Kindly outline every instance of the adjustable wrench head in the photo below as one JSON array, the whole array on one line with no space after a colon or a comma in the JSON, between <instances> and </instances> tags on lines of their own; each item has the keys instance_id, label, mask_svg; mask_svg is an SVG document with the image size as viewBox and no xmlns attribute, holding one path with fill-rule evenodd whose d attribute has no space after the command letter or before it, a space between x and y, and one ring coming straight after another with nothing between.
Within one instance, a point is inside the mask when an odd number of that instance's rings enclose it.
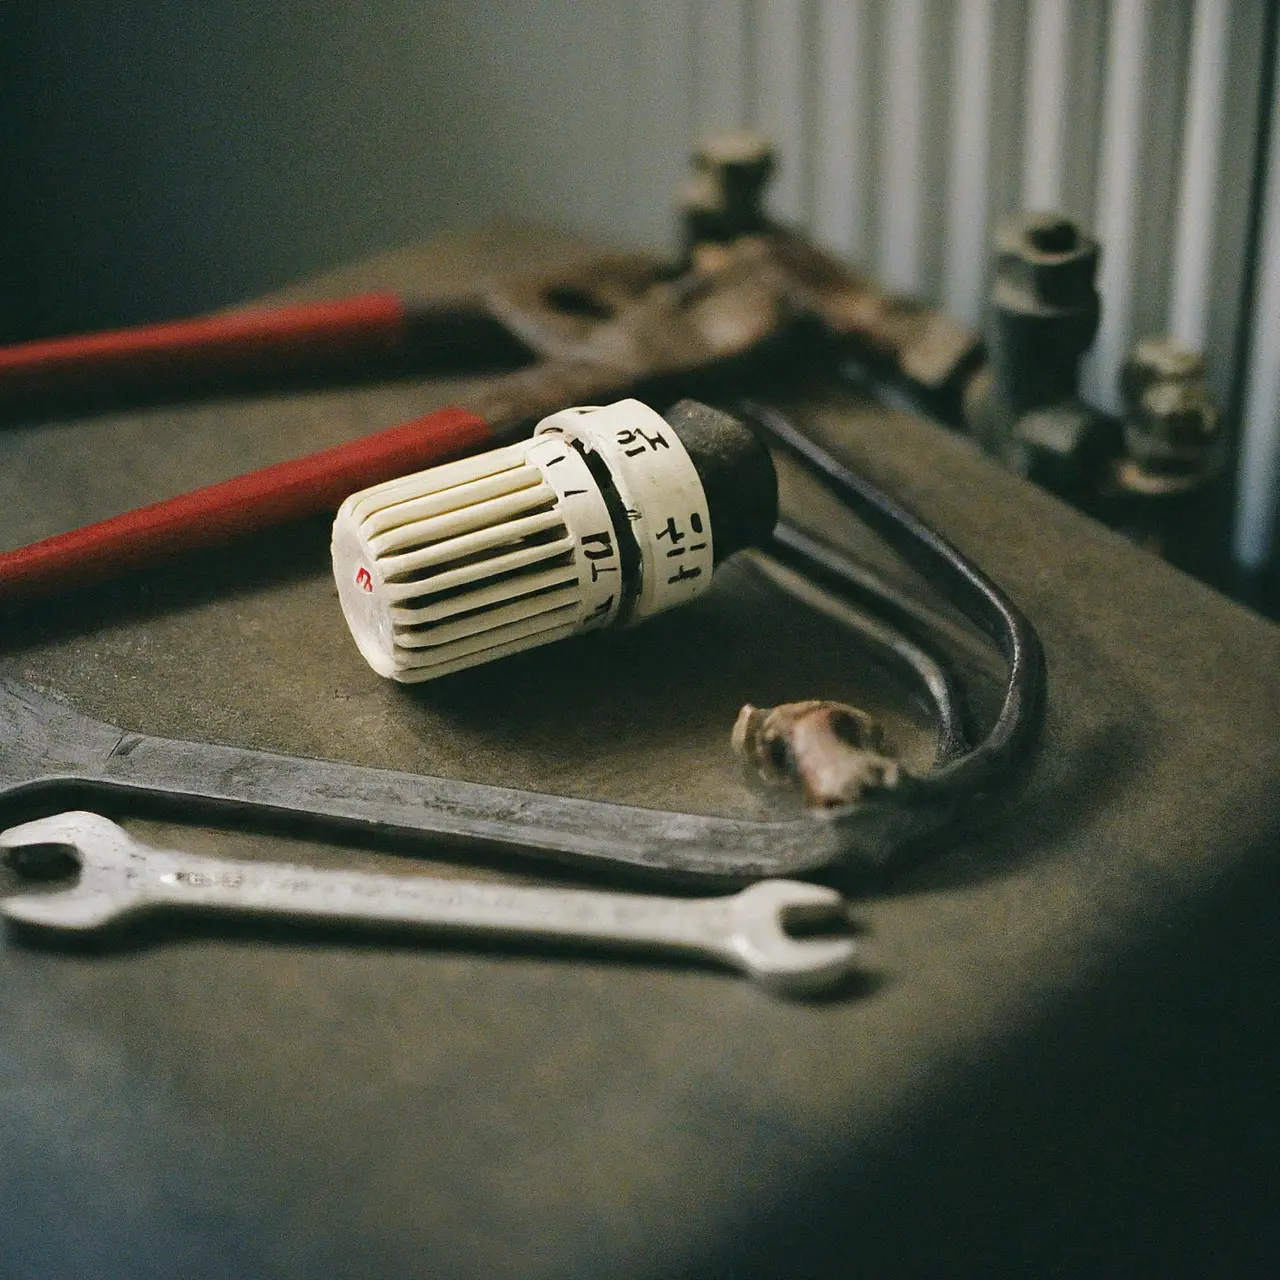
<instances>
[{"instance_id":1,"label":"adjustable wrench head","mask_svg":"<svg viewBox=\"0 0 1280 1280\"><path fill-rule=\"evenodd\" d=\"M828 887L788 880L766 880L753 884L734 896L730 942L744 969L755 981L782 993L803 995L825 990L855 971L857 945L851 937L796 937L787 932L787 927L845 919L846 903L841 893Z\"/></svg>"},{"instance_id":2,"label":"adjustable wrench head","mask_svg":"<svg viewBox=\"0 0 1280 1280\"><path fill-rule=\"evenodd\" d=\"M79 865L79 877L72 886L50 892L20 894L0 899L0 914L18 923L61 931L86 931L101 928L145 904L145 896L140 885L141 851L128 833L105 817L89 812L73 811L23 824L0 833L0 858L44 845L69 854Z\"/></svg>"}]
</instances>

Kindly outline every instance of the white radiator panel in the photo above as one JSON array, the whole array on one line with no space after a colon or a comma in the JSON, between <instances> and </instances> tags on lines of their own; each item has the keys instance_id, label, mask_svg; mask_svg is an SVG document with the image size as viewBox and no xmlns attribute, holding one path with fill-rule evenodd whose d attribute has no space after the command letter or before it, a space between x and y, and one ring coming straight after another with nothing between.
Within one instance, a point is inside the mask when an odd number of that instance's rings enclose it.
<instances>
[{"instance_id":1,"label":"white radiator panel","mask_svg":"<svg viewBox=\"0 0 1280 1280\"><path fill-rule=\"evenodd\" d=\"M879 67L893 67L893 75L883 76L880 97L884 105L880 121L877 182L878 202L878 244L875 265L879 276L892 287L915 293L923 289L921 240L927 176L924 172L924 131L928 108L925 77L925 0L901 0L889 6L885 15ZM935 183L941 175L931 175Z\"/></svg>"},{"instance_id":2,"label":"white radiator panel","mask_svg":"<svg viewBox=\"0 0 1280 1280\"><path fill-rule=\"evenodd\" d=\"M873 74L869 4L866 0L820 0L817 32L815 114L813 149L814 211L812 231L817 239L833 251L862 262L869 245L870 151L869 91Z\"/></svg>"},{"instance_id":3,"label":"white radiator panel","mask_svg":"<svg viewBox=\"0 0 1280 1280\"><path fill-rule=\"evenodd\" d=\"M1017 209L1061 210L1081 222L1103 242L1098 282L1104 309L1100 333L1085 366L1085 390L1100 406L1117 410L1117 372L1134 339L1163 329L1206 350L1212 389L1228 405L1240 378L1239 320L1247 281L1250 177L1259 124L1257 102L1262 67L1263 7L1252 0L751 0L692 0L700 37L716 29L746 31L753 48L745 60L740 122L758 125L779 142L784 156L774 208L895 287L920 294L974 323L980 318L988 275L990 234L998 218ZM1266 414L1266 397L1253 396L1252 415ZM1259 327L1256 358L1270 337Z\"/></svg>"},{"instance_id":4,"label":"white radiator panel","mask_svg":"<svg viewBox=\"0 0 1280 1280\"><path fill-rule=\"evenodd\" d=\"M992 59L995 0L958 0L953 45L953 69L950 108L951 129L947 200L945 285L942 300L949 311L972 322L980 315L986 277L986 262L990 233L989 225L992 97L994 86Z\"/></svg>"},{"instance_id":5,"label":"white radiator panel","mask_svg":"<svg viewBox=\"0 0 1280 1280\"><path fill-rule=\"evenodd\" d=\"M1027 24L1027 81L1025 130L1023 144L1022 204L1026 210L1060 210L1063 202L1065 145L1068 122L1067 80L1069 43L1069 0L1031 0Z\"/></svg>"},{"instance_id":6,"label":"white radiator panel","mask_svg":"<svg viewBox=\"0 0 1280 1280\"><path fill-rule=\"evenodd\" d=\"M1203 348L1209 333L1210 281L1225 118L1231 9L1230 0L1200 0L1195 10L1187 85L1187 100L1181 150L1181 169L1176 208L1176 229L1172 261L1172 284L1168 326L1172 335L1193 348Z\"/></svg>"},{"instance_id":7,"label":"white radiator panel","mask_svg":"<svg viewBox=\"0 0 1280 1280\"><path fill-rule=\"evenodd\" d=\"M783 157L773 208L899 288L918 292L973 323L979 319L989 266L987 248L995 221L1016 209L1062 210L1102 238L1103 325L1086 370L1086 388L1101 404L1116 409L1115 375L1129 345L1145 332L1166 328L1207 345L1215 390L1227 395L1236 363L1235 324L1246 256L1244 211L1237 186L1233 226L1222 228L1222 148L1249 150L1257 127L1246 106L1259 83L1258 19L1230 0L763 0L691 0L700 99L699 124L757 124L777 140ZM1234 109L1223 108L1228 83Z\"/></svg>"},{"instance_id":8,"label":"white radiator panel","mask_svg":"<svg viewBox=\"0 0 1280 1280\"><path fill-rule=\"evenodd\" d=\"M1239 472L1239 498L1234 546L1239 560L1248 569L1260 569L1276 544L1277 495L1280 490L1280 126L1280 77L1277 77L1264 194L1257 284L1252 315L1252 360L1246 376Z\"/></svg>"},{"instance_id":9,"label":"white radiator panel","mask_svg":"<svg viewBox=\"0 0 1280 1280\"><path fill-rule=\"evenodd\" d=\"M1120 409L1115 380L1130 340L1135 287L1134 271L1141 169L1140 152L1146 103L1146 83L1151 73L1146 57L1149 0L1113 0L1107 46L1101 157L1096 200L1095 231L1103 246L1098 285L1104 304L1099 332L1086 366L1085 388L1093 402L1113 413Z\"/></svg>"},{"instance_id":10,"label":"white radiator panel","mask_svg":"<svg viewBox=\"0 0 1280 1280\"><path fill-rule=\"evenodd\" d=\"M774 207L780 217L792 222L811 222L813 183L809 160L814 141L810 91L813 85L811 23L815 6L788 0L757 0L755 15L755 122L778 146L779 165L773 186Z\"/></svg>"},{"instance_id":11,"label":"white radiator panel","mask_svg":"<svg viewBox=\"0 0 1280 1280\"><path fill-rule=\"evenodd\" d=\"M646 0L545 0L537 7L497 0L505 20L486 25L484 39L449 53L458 65L441 88L445 97L475 80L495 86L483 99L484 149L448 161L485 174L484 190L454 192L463 214L528 212L595 231L614 241L673 241L670 197L697 137L708 130L756 125L776 140L780 163L772 198L773 212L897 288L917 293L975 324L981 318L990 266L988 246L998 219L1020 209L1058 210L1101 238L1102 328L1086 367L1085 389L1100 405L1117 408L1115 374L1135 338L1166 329L1205 346L1212 388L1225 406L1242 385L1240 331L1246 290L1267 9L1261 0Z\"/></svg>"}]
</instances>

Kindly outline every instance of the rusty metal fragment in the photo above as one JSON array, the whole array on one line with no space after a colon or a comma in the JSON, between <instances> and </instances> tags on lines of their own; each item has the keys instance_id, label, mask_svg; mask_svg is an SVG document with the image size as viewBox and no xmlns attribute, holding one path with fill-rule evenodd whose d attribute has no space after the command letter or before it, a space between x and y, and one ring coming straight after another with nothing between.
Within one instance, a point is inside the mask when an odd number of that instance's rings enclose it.
<instances>
[{"instance_id":1,"label":"rusty metal fragment","mask_svg":"<svg viewBox=\"0 0 1280 1280\"><path fill-rule=\"evenodd\" d=\"M733 728L731 741L735 753L769 785L800 785L810 806L829 808L857 802L869 792L896 788L903 774L899 762L883 752L882 728L874 718L854 706L830 700L811 699L764 709L744 704Z\"/></svg>"}]
</instances>

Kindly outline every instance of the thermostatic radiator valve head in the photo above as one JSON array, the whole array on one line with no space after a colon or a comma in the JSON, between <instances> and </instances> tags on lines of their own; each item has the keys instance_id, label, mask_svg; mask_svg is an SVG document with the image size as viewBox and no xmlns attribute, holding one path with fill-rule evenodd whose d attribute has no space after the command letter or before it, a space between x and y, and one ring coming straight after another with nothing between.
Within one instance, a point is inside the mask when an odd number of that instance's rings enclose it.
<instances>
[{"instance_id":1,"label":"thermostatic radiator valve head","mask_svg":"<svg viewBox=\"0 0 1280 1280\"><path fill-rule=\"evenodd\" d=\"M629 625L695 598L709 587L714 566L738 549L767 540L777 518L777 480L766 447L737 419L694 401L681 401L664 417L633 398L603 407L569 408L541 420L532 439L373 486L346 499L333 526L332 557L341 606L359 650L377 673L404 682L423 681L579 633L616 625Z\"/></svg>"}]
</instances>

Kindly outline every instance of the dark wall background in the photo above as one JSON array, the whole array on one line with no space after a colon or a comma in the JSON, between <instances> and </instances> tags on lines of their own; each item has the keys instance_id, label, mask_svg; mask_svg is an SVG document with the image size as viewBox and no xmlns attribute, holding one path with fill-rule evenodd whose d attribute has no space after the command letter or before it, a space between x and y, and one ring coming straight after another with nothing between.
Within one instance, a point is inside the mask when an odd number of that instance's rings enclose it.
<instances>
[{"instance_id":1,"label":"dark wall background","mask_svg":"<svg viewBox=\"0 0 1280 1280\"><path fill-rule=\"evenodd\" d=\"M683 0L632 5L626 0L500 0L483 7L466 0L344 0L319 6L299 0L203 0L198 4L129 0L103 4L49 0L0 7L3 131L5 324L10 337L89 329L187 313L249 295L353 255L411 241L441 227L504 216L594 230L618 240L662 240L669 234L669 190L684 168L690 120L683 97L664 93L654 54L673 35L666 10L682 10Z\"/></svg>"},{"instance_id":2,"label":"dark wall background","mask_svg":"<svg viewBox=\"0 0 1280 1280\"><path fill-rule=\"evenodd\" d=\"M40 333L133 322L217 304L311 269L345 252L369 248L434 225L448 200L443 182L385 193L386 175L398 170L398 151L413 152L419 171L440 169L447 136L428 68L401 65L408 43L389 10L384 26L366 22L357 41L342 20L346 7L218 0L197 5L120 2L107 5L64 3L6 6L5 63L7 274L12 278L9 326ZM411 131L409 122L429 100L438 104L431 127ZM385 94L402 105L394 121L378 108Z\"/></svg>"}]
</instances>

